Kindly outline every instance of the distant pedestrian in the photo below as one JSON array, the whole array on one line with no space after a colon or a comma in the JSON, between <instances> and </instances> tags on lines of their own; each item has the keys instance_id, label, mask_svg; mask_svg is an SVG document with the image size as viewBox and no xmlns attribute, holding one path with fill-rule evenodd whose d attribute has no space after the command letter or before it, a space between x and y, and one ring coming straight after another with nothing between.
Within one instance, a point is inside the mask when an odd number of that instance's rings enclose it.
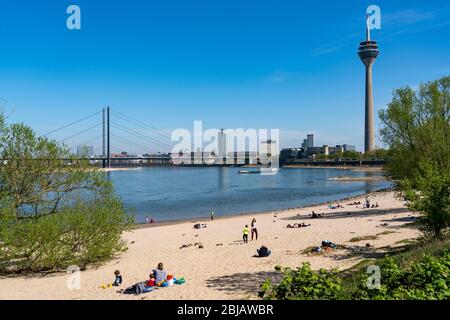
<instances>
[{"instance_id":1,"label":"distant pedestrian","mask_svg":"<svg viewBox=\"0 0 450 320\"><path fill-rule=\"evenodd\" d=\"M215 212L213 211L211 211L210 216L212 222L214 219Z\"/></svg>"},{"instance_id":2,"label":"distant pedestrian","mask_svg":"<svg viewBox=\"0 0 450 320\"><path fill-rule=\"evenodd\" d=\"M256 220L254 217L251 223L251 240L253 240L255 235L255 240L258 240L258 233L256 225Z\"/></svg>"},{"instance_id":3,"label":"distant pedestrian","mask_svg":"<svg viewBox=\"0 0 450 320\"><path fill-rule=\"evenodd\" d=\"M148 215L146 218L146 224L149 224L149 220L150 222Z\"/></svg>"},{"instance_id":4,"label":"distant pedestrian","mask_svg":"<svg viewBox=\"0 0 450 320\"><path fill-rule=\"evenodd\" d=\"M248 237L250 230L249 232L249 228L248 225L245 225L245 228L243 230L243 241L244 243L248 243Z\"/></svg>"}]
</instances>

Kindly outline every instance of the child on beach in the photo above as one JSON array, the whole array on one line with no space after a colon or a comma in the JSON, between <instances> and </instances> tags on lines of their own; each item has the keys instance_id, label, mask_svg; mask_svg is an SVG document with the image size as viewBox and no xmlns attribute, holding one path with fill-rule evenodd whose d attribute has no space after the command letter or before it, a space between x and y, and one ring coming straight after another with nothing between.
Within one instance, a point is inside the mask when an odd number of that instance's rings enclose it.
<instances>
[{"instance_id":1,"label":"child on beach","mask_svg":"<svg viewBox=\"0 0 450 320\"><path fill-rule=\"evenodd\" d=\"M121 286L122 284L122 280L123 280L119 270L117 270L114 272L115 278L115 280L112 285L115 286Z\"/></svg>"},{"instance_id":2,"label":"child on beach","mask_svg":"<svg viewBox=\"0 0 450 320\"><path fill-rule=\"evenodd\" d=\"M248 243L249 228L248 225L245 225L245 227L243 231L243 239L244 243Z\"/></svg>"}]
</instances>

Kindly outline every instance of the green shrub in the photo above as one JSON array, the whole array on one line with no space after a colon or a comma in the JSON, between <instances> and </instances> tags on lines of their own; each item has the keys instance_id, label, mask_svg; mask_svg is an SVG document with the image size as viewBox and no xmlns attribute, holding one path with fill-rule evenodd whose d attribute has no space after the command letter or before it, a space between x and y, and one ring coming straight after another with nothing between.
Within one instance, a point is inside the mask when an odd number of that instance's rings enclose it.
<instances>
[{"instance_id":1,"label":"green shrub","mask_svg":"<svg viewBox=\"0 0 450 320\"><path fill-rule=\"evenodd\" d=\"M450 172L438 167L436 163L432 163L424 160L420 165L419 169L415 170L412 178L403 180L402 185L406 192L406 196L409 201L409 208L424 215L418 219L419 227L428 235L430 234L436 237L441 237L443 231L450 226Z\"/></svg>"},{"instance_id":2,"label":"green shrub","mask_svg":"<svg viewBox=\"0 0 450 320\"><path fill-rule=\"evenodd\" d=\"M276 269L283 272L283 278L279 284L274 286L271 283L270 279L266 280L262 287L263 297L269 300L273 299L284 300L300 300L339 299L342 293L341 281L336 270L328 271L322 269L317 272L312 270L309 263L304 263L303 265L295 270L288 268L282 269L278 267Z\"/></svg>"},{"instance_id":3,"label":"green shrub","mask_svg":"<svg viewBox=\"0 0 450 320\"><path fill-rule=\"evenodd\" d=\"M76 265L83 269L89 263L105 261L124 251L126 247L121 237L122 232L130 228L133 220L125 214L119 200L112 198L86 202L80 202L71 207L66 208L60 213L33 218L17 220L3 218L0 224L0 273L53 271L64 269L72 265Z\"/></svg>"},{"instance_id":4,"label":"green shrub","mask_svg":"<svg viewBox=\"0 0 450 320\"><path fill-rule=\"evenodd\" d=\"M361 275L358 288L359 290L353 294L352 298L357 299L386 300L444 300L450 298L450 255L447 250L443 255L439 256L424 255L422 259L408 268L402 267L391 257L385 259L379 264L381 272L381 284L379 288L369 289L366 284L368 275L363 273Z\"/></svg>"},{"instance_id":5,"label":"green shrub","mask_svg":"<svg viewBox=\"0 0 450 320\"><path fill-rule=\"evenodd\" d=\"M8 124L0 111L0 198L0 273L53 271L63 269L75 264L83 269L89 263L104 262L126 249L120 235L131 226L132 220L125 213L121 202L114 193L112 186L103 173L90 166L89 161L73 156L67 147L45 137L38 137L31 128L23 124Z\"/></svg>"}]
</instances>

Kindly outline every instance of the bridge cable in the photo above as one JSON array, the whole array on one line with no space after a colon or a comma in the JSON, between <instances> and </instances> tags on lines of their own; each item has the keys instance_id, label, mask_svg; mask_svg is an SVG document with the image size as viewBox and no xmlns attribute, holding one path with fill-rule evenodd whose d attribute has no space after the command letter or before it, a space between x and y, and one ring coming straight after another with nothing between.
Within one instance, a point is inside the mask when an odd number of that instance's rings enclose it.
<instances>
[{"instance_id":1,"label":"bridge cable","mask_svg":"<svg viewBox=\"0 0 450 320\"><path fill-rule=\"evenodd\" d=\"M62 143L68 140L76 137L84 133L100 126L102 126L102 123L98 123L100 124L97 124L82 131L78 132L78 133L61 140L58 141L58 143Z\"/></svg>"},{"instance_id":2,"label":"bridge cable","mask_svg":"<svg viewBox=\"0 0 450 320\"><path fill-rule=\"evenodd\" d=\"M90 115L78 120L63 126L59 128L45 134L40 136L39 138L45 137L56 132L71 126L79 123L93 117L94 116L99 114L103 111L99 111Z\"/></svg>"}]
</instances>

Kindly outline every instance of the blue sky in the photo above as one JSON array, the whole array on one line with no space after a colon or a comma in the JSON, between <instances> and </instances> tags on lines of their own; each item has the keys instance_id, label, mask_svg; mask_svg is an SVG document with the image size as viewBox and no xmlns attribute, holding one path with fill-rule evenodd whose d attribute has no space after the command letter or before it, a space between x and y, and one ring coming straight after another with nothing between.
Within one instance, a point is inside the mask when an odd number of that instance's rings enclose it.
<instances>
[{"instance_id":1,"label":"blue sky","mask_svg":"<svg viewBox=\"0 0 450 320\"><path fill-rule=\"evenodd\" d=\"M381 53L374 67L375 110L383 109L390 100L393 89L407 85L415 87L422 82L437 79L450 73L450 3L446 0L414 1L315 1L215 0L118 1L94 0L0 0L0 103L13 122L26 122L41 134L97 111L106 106L169 132L176 128L192 129L194 120L202 120L205 128L280 128L282 146L298 146L306 133L315 133L317 145L351 143L362 149L364 109L364 69L356 54L359 42L364 40L365 12L368 5L375 4L381 7L383 29L373 31L372 38L379 42ZM66 9L72 3L81 7L82 30L69 31L66 27ZM85 122L54 134L52 138L61 139L96 124L101 117L93 117ZM65 142L71 147L102 134L98 128ZM135 148L123 142L114 146L118 149ZM90 143L99 146L100 139Z\"/></svg>"}]
</instances>

